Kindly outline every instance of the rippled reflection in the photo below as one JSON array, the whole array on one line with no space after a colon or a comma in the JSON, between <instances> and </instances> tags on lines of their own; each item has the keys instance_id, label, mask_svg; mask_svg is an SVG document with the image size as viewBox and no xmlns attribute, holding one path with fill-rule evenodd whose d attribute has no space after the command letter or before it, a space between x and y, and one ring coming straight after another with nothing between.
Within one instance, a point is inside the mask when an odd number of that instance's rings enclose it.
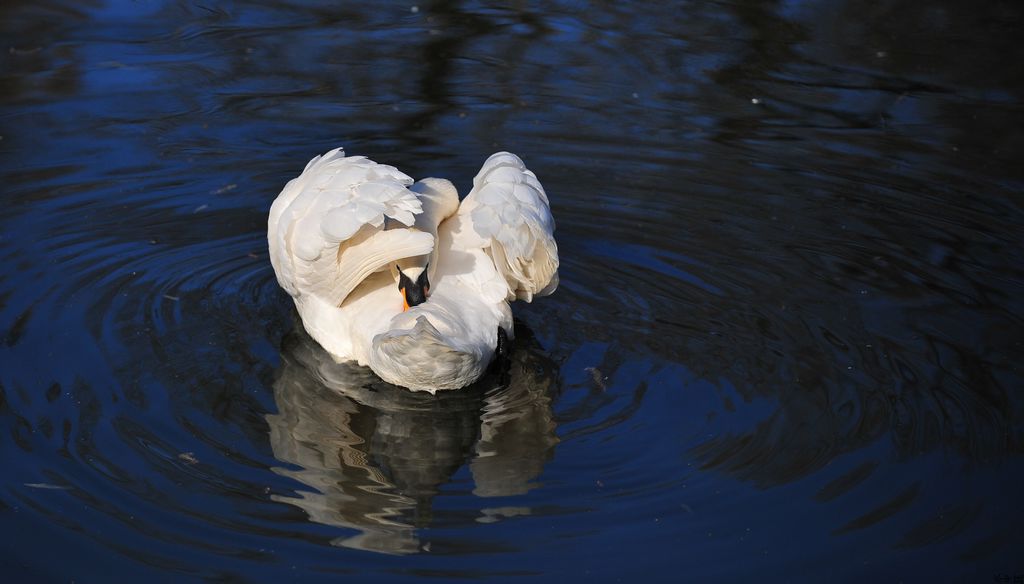
<instances>
[{"instance_id":1,"label":"rippled reflection","mask_svg":"<svg viewBox=\"0 0 1024 584\"><path fill-rule=\"evenodd\" d=\"M284 341L281 367L273 386L278 413L267 416L274 457L292 466L276 467L273 471L304 483L314 490L297 490L295 496L277 496L273 499L302 507L314 522L358 530L358 535L334 538L334 545L398 554L412 553L421 549L417 529L431 525L433 500L455 472L468 463L474 484L473 493L481 498L521 495L532 489L557 441L550 403L557 380L557 369L532 341L529 331L520 325L510 360L503 371L494 371L469 389L430 396L392 386L376 378L370 370L347 363L337 363L298 326ZM476 521L491 522L496 515L530 514L530 508L485 508Z\"/></svg>"}]
</instances>

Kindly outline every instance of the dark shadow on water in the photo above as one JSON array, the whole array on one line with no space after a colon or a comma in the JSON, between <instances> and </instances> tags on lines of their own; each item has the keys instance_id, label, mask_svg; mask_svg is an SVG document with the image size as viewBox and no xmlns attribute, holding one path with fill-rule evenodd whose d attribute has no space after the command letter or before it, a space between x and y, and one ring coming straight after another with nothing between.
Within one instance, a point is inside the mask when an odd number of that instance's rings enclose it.
<instances>
[{"instance_id":1,"label":"dark shadow on water","mask_svg":"<svg viewBox=\"0 0 1024 584\"><path fill-rule=\"evenodd\" d=\"M467 462L473 480L473 493L479 497L507 497L530 492L557 444L551 405L559 371L521 324L509 361L504 371L494 370L470 388L431 395L385 384L368 369L349 363L337 363L299 326L283 340L281 369L273 387L278 413L267 416L273 453L285 465L272 470L308 485L291 496L277 496L273 499L301 507L314 522L359 531L356 535L340 535L331 542L335 545L393 554L415 553L422 547L416 530L431 526L433 501ZM475 521L486 524L497 517L531 513L529 508L485 507Z\"/></svg>"}]
</instances>

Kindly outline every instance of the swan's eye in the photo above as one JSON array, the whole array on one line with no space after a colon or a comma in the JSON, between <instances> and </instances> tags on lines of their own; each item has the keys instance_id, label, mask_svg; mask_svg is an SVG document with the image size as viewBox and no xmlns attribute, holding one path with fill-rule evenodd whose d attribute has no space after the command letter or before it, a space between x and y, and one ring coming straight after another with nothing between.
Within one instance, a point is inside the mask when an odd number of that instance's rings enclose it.
<instances>
[{"instance_id":1,"label":"swan's eye","mask_svg":"<svg viewBox=\"0 0 1024 584\"><path fill-rule=\"evenodd\" d=\"M424 271L417 280L416 284L422 291L424 297L429 294L430 286L425 269Z\"/></svg>"},{"instance_id":2,"label":"swan's eye","mask_svg":"<svg viewBox=\"0 0 1024 584\"><path fill-rule=\"evenodd\" d=\"M404 272L399 271L399 277L398 288L403 291L403 295L405 293L404 291L409 289L416 285L403 273Z\"/></svg>"}]
</instances>

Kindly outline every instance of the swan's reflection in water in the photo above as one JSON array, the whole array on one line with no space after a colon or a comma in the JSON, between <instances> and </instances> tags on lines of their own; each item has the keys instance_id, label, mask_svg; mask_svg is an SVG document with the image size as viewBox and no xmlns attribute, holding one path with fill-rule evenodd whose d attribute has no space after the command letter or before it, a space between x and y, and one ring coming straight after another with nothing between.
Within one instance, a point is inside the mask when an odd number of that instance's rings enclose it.
<instances>
[{"instance_id":1,"label":"swan's reflection in water","mask_svg":"<svg viewBox=\"0 0 1024 584\"><path fill-rule=\"evenodd\" d=\"M527 329L517 324L517 337L507 370L490 374L472 387L435 396L413 392L384 383L366 369L336 362L299 327L284 340L281 370L273 388L279 414L268 415L271 445L276 458L292 467L277 467L274 472L296 479L313 489L296 491L296 497L275 495L275 499L301 507L314 522L359 530L358 534L332 540L337 545L388 553L413 553L421 549L416 529L430 525L432 501L442 485L468 461L477 497L517 496L530 490L557 443L550 405L557 378L555 364L543 355ZM476 521L489 522L501 517L530 512L523 508L482 509Z\"/></svg>"}]
</instances>

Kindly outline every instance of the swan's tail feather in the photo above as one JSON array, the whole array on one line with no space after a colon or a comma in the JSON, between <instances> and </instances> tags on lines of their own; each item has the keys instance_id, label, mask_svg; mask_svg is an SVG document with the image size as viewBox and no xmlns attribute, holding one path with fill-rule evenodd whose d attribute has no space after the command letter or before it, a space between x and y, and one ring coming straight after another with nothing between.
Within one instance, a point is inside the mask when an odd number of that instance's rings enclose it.
<instances>
[{"instance_id":1,"label":"swan's tail feather","mask_svg":"<svg viewBox=\"0 0 1024 584\"><path fill-rule=\"evenodd\" d=\"M424 316L418 316L412 329L398 330L393 329L377 335L372 342L374 349L371 353L371 366L385 381L432 393L441 389L456 389L465 385L465 379L474 379L479 376L468 372L485 368L489 362L476 352L467 348L457 348L446 342L445 336ZM410 380L422 380L422 384L410 383ZM385 361L390 362L385 366L380 366ZM388 377L395 375L394 380Z\"/></svg>"}]
</instances>

